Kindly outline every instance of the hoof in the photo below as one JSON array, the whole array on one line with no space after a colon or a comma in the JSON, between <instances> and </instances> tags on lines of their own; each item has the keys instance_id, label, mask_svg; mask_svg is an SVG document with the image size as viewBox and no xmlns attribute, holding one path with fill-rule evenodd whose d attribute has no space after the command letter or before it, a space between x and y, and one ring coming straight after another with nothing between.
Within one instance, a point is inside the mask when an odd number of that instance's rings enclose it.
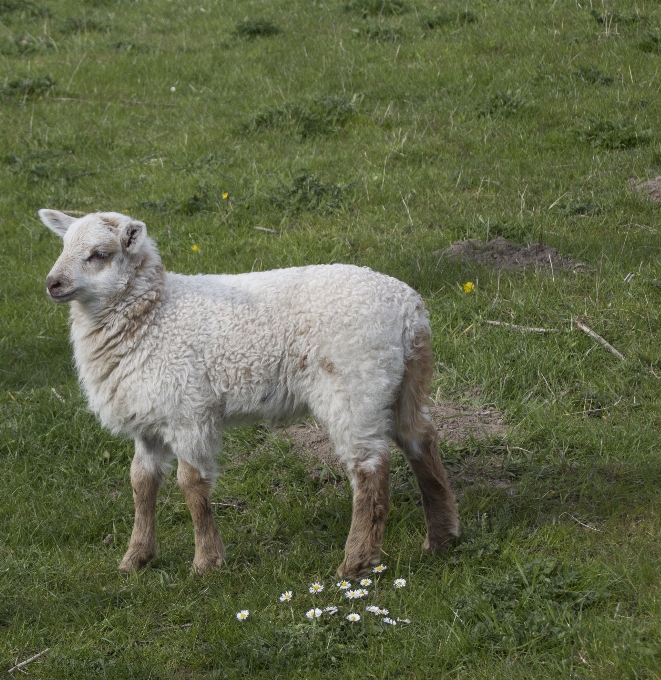
<instances>
[{"instance_id":1,"label":"hoof","mask_svg":"<svg viewBox=\"0 0 661 680\"><path fill-rule=\"evenodd\" d=\"M441 555L447 552L451 547L456 535L452 534L446 534L445 536L431 540L428 535L422 545L423 550L431 554Z\"/></svg>"},{"instance_id":2,"label":"hoof","mask_svg":"<svg viewBox=\"0 0 661 680\"><path fill-rule=\"evenodd\" d=\"M355 560L345 559L340 565L337 570L337 577L349 579L350 578L355 578L366 575L370 571L372 567L378 565L380 561L380 554L370 557L369 559Z\"/></svg>"},{"instance_id":3,"label":"hoof","mask_svg":"<svg viewBox=\"0 0 661 680\"><path fill-rule=\"evenodd\" d=\"M120 573L128 574L133 573L144 567L156 554L156 550L142 550L129 549L123 558L119 566Z\"/></svg>"},{"instance_id":4,"label":"hoof","mask_svg":"<svg viewBox=\"0 0 661 680\"><path fill-rule=\"evenodd\" d=\"M193 562L192 570L196 575L201 576L208 572L219 568L222 564L224 556L224 551L211 555L206 555L202 557L196 557Z\"/></svg>"}]
</instances>

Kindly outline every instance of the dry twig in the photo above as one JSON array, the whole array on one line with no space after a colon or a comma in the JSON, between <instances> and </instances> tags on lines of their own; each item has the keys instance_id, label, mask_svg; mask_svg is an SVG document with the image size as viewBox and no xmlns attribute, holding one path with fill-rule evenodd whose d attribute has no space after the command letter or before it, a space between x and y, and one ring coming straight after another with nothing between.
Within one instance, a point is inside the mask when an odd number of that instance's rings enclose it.
<instances>
[{"instance_id":1,"label":"dry twig","mask_svg":"<svg viewBox=\"0 0 661 680\"><path fill-rule=\"evenodd\" d=\"M496 321L490 320L483 320L483 323L494 326L500 326L523 332L548 333L558 332L558 329L548 329L536 327L530 327L513 324L505 322Z\"/></svg>"},{"instance_id":2,"label":"dry twig","mask_svg":"<svg viewBox=\"0 0 661 680\"><path fill-rule=\"evenodd\" d=\"M578 317L573 317L574 324L588 335L598 342L616 356L623 361L626 360L624 356L603 338L586 325L582 319Z\"/></svg>"},{"instance_id":3,"label":"dry twig","mask_svg":"<svg viewBox=\"0 0 661 680\"><path fill-rule=\"evenodd\" d=\"M132 100L124 100L122 98L119 102L124 104L145 106L162 107L173 108L177 105L173 104L161 103L148 102L144 102Z\"/></svg>"},{"instance_id":4,"label":"dry twig","mask_svg":"<svg viewBox=\"0 0 661 680\"><path fill-rule=\"evenodd\" d=\"M253 229L268 233L275 234L279 233L275 230L259 226L254 226Z\"/></svg>"},{"instance_id":5,"label":"dry twig","mask_svg":"<svg viewBox=\"0 0 661 680\"><path fill-rule=\"evenodd\" d=\"M11 668L6 672L10 673L10 674L17 670L21 669L25 666L41 657L49 652L51 648L48 648L18 664Z\"/></svg>"}]
</instances>

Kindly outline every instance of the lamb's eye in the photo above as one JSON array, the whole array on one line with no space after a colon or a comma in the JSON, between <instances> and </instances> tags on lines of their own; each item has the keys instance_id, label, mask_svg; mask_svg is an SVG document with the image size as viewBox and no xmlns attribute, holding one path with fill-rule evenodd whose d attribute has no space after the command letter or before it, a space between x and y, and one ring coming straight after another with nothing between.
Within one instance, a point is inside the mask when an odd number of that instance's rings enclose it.
<instances>
[{"instance_id":1,"label":"lamb's eye","mask_svg":"<svg viewBox=\"0 0 661 680\"><path fill-rule=\"evenodd\" d=\"M90 262L104 260L108 258L109 254L105 252L101 251L94 251L89 257L87 261Z\"/></svg>"}]
</instances>

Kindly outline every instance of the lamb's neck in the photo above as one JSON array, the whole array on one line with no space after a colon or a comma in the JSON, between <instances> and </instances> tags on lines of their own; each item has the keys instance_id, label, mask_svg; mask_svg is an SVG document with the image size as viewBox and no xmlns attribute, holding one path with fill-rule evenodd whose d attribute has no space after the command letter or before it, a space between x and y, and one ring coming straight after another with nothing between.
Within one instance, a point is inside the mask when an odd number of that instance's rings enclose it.
<instances>
[{"instance_id":1,"label":"lamb's neck","mask_svg":"<svg viewBox=\"0 0 661 680\"><path fill-rule=\"evenodd\" d=\"M119 364L124 356L134 351L149 328L161 304L165 281L165 271L158 255L147 252L137 267L130 283L122 293L106 300L90 303L75 301L71 303L72 337L77 363L84 381L105 380Z\"/></svg>"}]
</instances>

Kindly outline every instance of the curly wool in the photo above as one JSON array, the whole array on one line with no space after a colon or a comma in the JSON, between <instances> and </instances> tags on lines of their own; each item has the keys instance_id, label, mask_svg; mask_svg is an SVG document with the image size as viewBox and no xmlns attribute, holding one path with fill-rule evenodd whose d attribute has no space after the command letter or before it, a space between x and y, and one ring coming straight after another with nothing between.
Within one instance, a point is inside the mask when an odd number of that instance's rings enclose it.
<instances>
[{"instance_id":1,"label":"curly wool","mask_svg":"<svg viewBox=\"0 0 661 680\"><path fill-rule=\"evenodd\" d=\"M405 283L366 268L340 264L300 267L248 274L187 276L165 272L154 243L146 236L124 272L117 294L96 306L89 299L71 301L72 337L78 371L92 409L111 431L159 443L142 464L162 474L175 456L191 464L208 480L216 475L214 457L221 444L221 428L260 421L285 422L310 413L327 426L337 453L351 472L357 466L375 465L387 449L387 438L392 432L392 410L407 362L415 354L414 337L429 333L429 322L421 297ZM77 237L67 232L64 251L54 270L65 271ZM89 217L121 223L123 217L113 212Z\"/></svg>"}]
</instances>

